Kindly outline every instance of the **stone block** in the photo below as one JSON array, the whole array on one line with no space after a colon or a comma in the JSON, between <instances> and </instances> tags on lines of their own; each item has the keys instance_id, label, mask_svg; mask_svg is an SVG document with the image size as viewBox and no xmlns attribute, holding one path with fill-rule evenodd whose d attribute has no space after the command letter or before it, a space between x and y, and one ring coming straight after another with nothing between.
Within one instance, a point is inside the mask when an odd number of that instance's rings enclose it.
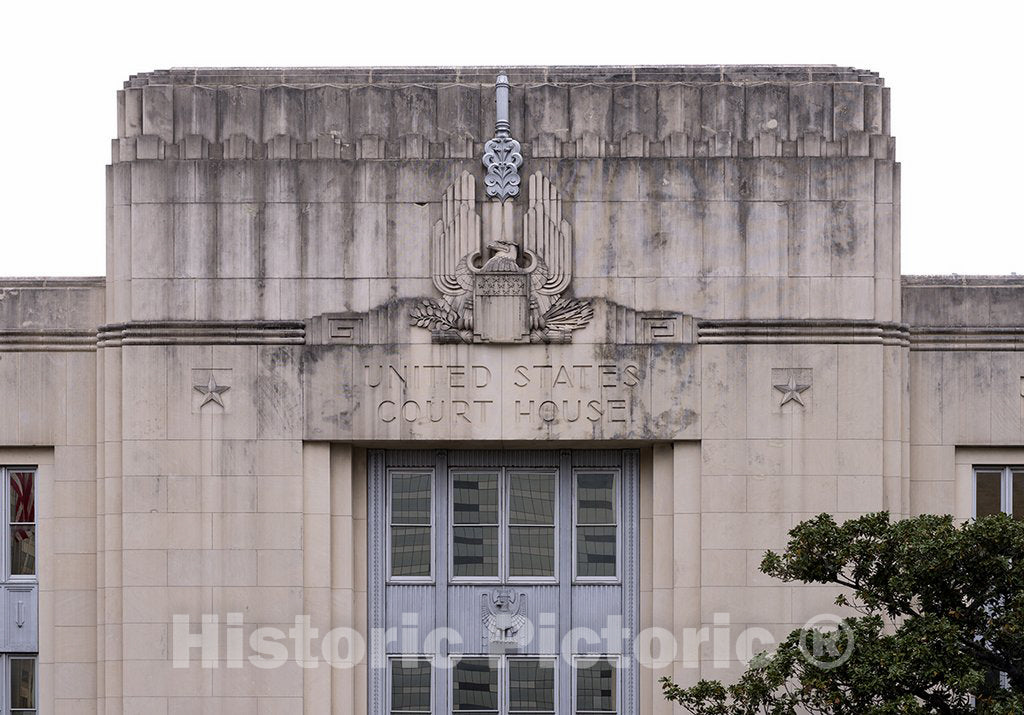
<instances>
[{"instance_id":1,"label":"stone block","mask_svg":"<svg viewBox=\"0 0 1024 715\"><path fill-rule=\"evenodd\" d=\"M613 119L610 135L618 139L628 135L638 135L649 141L657 137L658 105L658 90L653 86L636 84L616 86L613 97Z\"/></svg>"},{"instance_id":2,"label":"stone block","mask_svg":"<svg viewBox=\"0 0 1024 715\"><path fill-rule=\"evenodd\" d=\"M703 261L700 272L704 275L719 276L743 276L746 259L746 248L750 237L745 232L746 225L741 218L745 211L739 202L709 202L702 206L702 225Z\"/></svg>"},{"instance_id":3,"label":"stone block","mask_svg":"<svg viewBox=\"0 0 1024 715\"><path fill-rule=\"evenodd\" d=\"M830 87L823 83L798 83L790 86L789 123L790 139L803 139L806 147L806 135L811 134L817 137L831 137L833 122L833 99ZM807 153L808 156L817 155Z\"/></svg>"},{"instance_id":4,"label":"stone block","mask_svg":"<svg viewBox=\"0 0 1024 715\"><path fill-rule=\"evenodd\" d=\"M833 476L786 475L776 476L757 475L745 477L749 511L777 512L782 513L789 511L812 512L831 512L837 509L837 478Z\"/></svg>"},{"instance_id":5,"label":"stone block","mask_svg":"<svg viewBox=\"0 0 1024 715\"><path fill-rule=\"evenodd\" d=\"M161 550L126 550L122 552L123 566L122 577L124 586L159 586L168 584L168 571L167 564L168 552Z\"/></svg>"},{"instance_id":6,"label":"stone block","mask_svg":"<svg viewBox=\"0 0 1024 715\"><path fill-rule=\"evenodd\" d=\"M746 437L747 415L747 350L738 346L708 346L702 348L701 396L702 436L704 440L725 438L738 439Z\"/></svg>"},{"instance_id":7,"label":"stone block","mask_svg":"<svg viewBox=\"0 0 1024 715\"><path fill-rule=\"evenodd\" d=\"M131 218L132 260L131 269L133 277L148 278L166 277L172 275L174 242L173 237L174 230L173 225L174 210L171 204L141 204L133 207Z\"/></svg>"},{"instance_id":8,"label":"stone block","mask_svg":"<svg viewBox=\"0 0 1024 715\"><path fill-rule=\"evenodd\" d=\"M825 276L830 274L831 266L831 248L827 230L831 205L825 202L814 201L812 202L792 202L789 207L789 245L788 256L789 276Z\"/></svg>"},{"instance_id":9,"label":"stone block","mask_svg":"<svg viewBox=\"0 0 1024 715\"><path fill-rule=\"evenodd\" d=\"M702 479L700 495L701 499L701 509L703 513L712 512L747 512L747 478L742 475L719 475L717 476L706 476Z\"/></svg>"},{"instance_id":10,"label":"stone block","mask_svg":"<svg viewBox=\"0 0 1024 715\"><path fill-rule=\"evenodd\" d=\"M723 586L719 587L706 586L701 589L701 623L710 624L714 622L715 614L727 614L730 623L786 623L790 621L792 604L792 589L786 586L754 587Z\"/></svg>"},{"instance_id":11,"label":"stone block","mask_svg":"<svg viewBox=\"0 0 1024 715\"><path fill-rule=\"evenodd\" d=\"M883 114L883 94L887 89L877 85L865 85L863 89L864 99L864 131L870 134L889 134Z\"/></svg>"},{"instance_id":12,"label":"stone block","mask_svg":"<svg viewBox=\"0 0 1024 715\"><path fill-rule=\"evenodd\" d=\"M745 106L744 129L746 138L754 138L765 132L780 139L789 136L789 87L784 84L765 83L745 87Z\"/></svg>"},{"instance_id":13,"label":"stone block","mask_svg":"<svg viewBox=\"0 0 1024 715\"><path fill-rule=\"evenodd\" d=\"M743 86L729 84L718 83L701 86L701 125L705 133L714 136L727 134L734 140L744 136L744 119L745 95Z\"/></svg>"},{"instance_id":14,"label":"stone block","mask_svg":"<svg viewBox=\"0 0 1024 715\"><path fill-rule=\"evenodd\" d=\"M839 512L856 513L866 513L884 510L883 485L883 478L879 475L838 475L837 480L838 491L837 508Z\"/></svg>"},{"instance_id":15,"label":"stone block","mask_svg":"<svg viewBox=\"0 0 1024 715\"><path fill-rule=\"evenodd\" d=\"M882 474L882 452L877 441L873 440L838 439L836 443L837 453L837 461L836 474L840 476L874 476ZM879 483L878 492L882 489Z\"/></svg>"},{"instance_id":16,"label":"stone block","mask_svg":"<svg viewBox=\"0 0 1024 715\"><path fill-rule=\"evenodd\" d=\"M522 135L526 141L535 142L546 135L560 142L568 140L570 135L569 92L567 87L548 84L527 87L524 94L525 114ZM552 156L553 153L537 154L541 156Z\"/></svg>"},{"instance_id":17,"label":"stone block","mask_svg":"<svg viewBox=\"0 0 1024 715\"><path fill-rule=\"evenodd\" d=\"M700 88L694 85L676 84L663 84L658 87L657 106L657 139L662 140L674 134L683 134L693 138L701 134Z\"/></svg>"},{"instance_id":18,"label":"stone block","mask_svg":"<svg viewBox=\"0 0 1024 715\"><path fill-rule=\"evenodd\" d=\"M131 181L130 197L133 205L149 203L188 203L195 200L196 186L196 162L174 162L146 161L133 164L130 171Z\"/></svg>"},{"instance_id":19,"label":"stone block","mask_svg":"<svg viewBox=\"0 0 1024 715\"><path fill-rule=\"evenodd\" d=\"M991 367L991 418L991 442L998 444L1014 444L1022 431L1022 398L1024 398L1024 383L1021 379L1024 374L1024 365L1018 352L989 352L989 360Z\"/></svg>"},{"instance_id":20,"label":"stone block","mask_svg":"<svg viewBox=\"0 0 1024 715\"><path fill-rule=\"evenodd\" d=\"M126 88L123 92L124 115L123 122L124 132L119 136L126 137L135 137L143 133L143 92L141 88Z\"/></svg>"},{"instance_id":21,"label":"stone block","mask_svg":"<svg viewBox=\"0 0 1024 715\"><path fill-rule=\"evenodd\" d=\"M572 160L550 161L542 170L559 189L563 197L571 197L573 202L635 202L639 200L638 185L640 172L638 162L630 159L606 159L602 160Z\"/></svg>"},{"instance_id":22,"label":"stone block","mask_svg":"<svg viewBox=\"0 0 1024 715\"><path fill-rule=\"evenodd\" d=\"M570 136L575 139L589 134L595 137L607 139L619 134L612 135L612 88L606 85L588 84L569 88L569 118Z\"/></svg>"},{"instance_id":23,"label":"stone block","mask_svg":"<svg viewBox=\"0 0 1024 715\"><path fill-rule=\"evenodd\" d=\"M141 134L157 136L165 143L174 143L173 88L169 85L147 85L142 90L142 129Z\"/></svg>"},{"instance_id":24,"label":"stone block","mask_svg":"<svg viewBox=\"0 0 1024 715\"><path fill-rule=\"evenodd\" d=\"M837 276L853 276L874 277L874 222L873 205L868 202L849 202L841 201L829 203L825 227L831 256L830 275Z\"/></svg>"},{"instance_id":25,"label":"stone block","mask_svg":"<svg viewBox=\"0 0 1024 715\"><path fill-rule=\"evenodd\" d=\"M950 481L935 481L915 480L910 483L910 502L909 509L910 515L915 516L923 514L955 514L957 510L955 504L955 483Z\"/></svg>"},{"instance_id":26,"label":"stone block","mask_svg":"<svg viewBox=\"0 0 1024 715\"><path fill-rule=\"evenodd\" d=\"M838 140L852 132L862 132L864 128L864 85L853 82L841 82L832 85L833 98L834 138Z\"/></svg>"},{"instance_id":27,"label":"stone block","mask_svg":"<svg viewBox=\"0 0 1024 715\"><path fill-rule=\"evenodd\" d=\"M211 87L195 86L176 86L173 90L173 108L174 142L187 141L187 137L200 137L207 142L216 142L218 138L217 129L217 90Z\"/></svg>"},{"instance_id":28,"label":"stone block","mask_svg":"<svg viewBox=\"0 0 1024 715\"><path fill-rule=\"evenodd\" d=\"M385 139L396 139L394 108L391 95L394 90L379 86L370 85L352 88L349 93L350 123L353 139L372 134Z\"/></svg>"},{"instance_id":29,"label":"stone block","mask_svg":"<svg viewBox=\"0 0 1024 715\"><path fill-rule=\"evenodd\" d=\"M325 136L329 137L332 141L336 138L342 141L352 141L349 125L349 96L347 88L326 85L307 88L305 92L305 134L304 141L311 142Z\"/></svg>"},{"instance_id":30,"label":"stone block","mask_svg":"<svg viewBox=\"0 0 1024 715\"><path fill-rule=\"evenodd\" d=\"M876 173L875 160L866 158L842 157L844 158L808 158L810 199L815 200L849 201L854 202L869 202L875 200L875 177Z\"/></svg>"},{"instance_id":31,"label":"stone block","mask_svg":"<svg viewBox=\"0 0 1024 715\"><path fill-rule=\"evenodd\" d=\"M283 84L262 89L262 141L266 142L272 138L281 135L296 140L306 136L305 123L304 89Z\"/></svg>"},{"instance_id":32,"label":"stone block","mask_svg":"<svg viewBox=\"0 0 1024 715\"><path fill-rule=\"evenodd\" d=\"M263 94L260 88L231 85L218 88L217 100L218 140L224 143L230 142L239 143L237 137L253 142L260 140L262 134L261 127Z\"/></svg>"},{"instance_id":33,"label":"stone block","mask_svg":"<svg viewBox=\"0 0 1024 715\"><path fill-rule=\"evenodd\" d=\"M838 434L854 439L881 439L883 427L883 402L879 395L883 394L882 351L881 346L838 345L836 349L838 353Z\"/></svg>"},{"instance_id":34,"label":"stone block","mask_svg":"<svg viewBox=\"0 0 1024 715\"><path fill-rule=\"evenodd\" d=\"M954 480L955 456L955 447L951 445L910 445L910 476L911 480L934 481L950 481Z\"/></svg>"},{"instance_id":35,"label":"stone block","mask_svg":"<svg viewBox=\"0 0 1024 715\"><path fill-rule=\"evenodd\" d=\"M493 127L493 110L491 110L491 119L488 123L484 117L483 105L493 102L492 98L488 96L489 103L482 101L479 88L461 84L439 86L436 91L438 134L443 137L447 134L483 138ZM514 125L513 132L518 135L523 132L523 126L520 120ZM510 100L510 109L514 106Z\"/></svg>"},{"instance_id":36,"label":"stone block","mask_svg":"<svg viewBox=\"0 0 1024 715\"><path fill-rule=\"evenodd\" d=\"M742 550L733 550L717 549L715 550L705 550L701 562L701 584L708 587L725 586L746 586L746 552Z\"/></svg>"},{"instance_id":37,"label":"stone block","mask_svg":"<svg viewBox=\"0 0 1024 715\"><path fill-rule=\"evenodd\" d=\"M702 515L701 544L704 549L777 549L785 546L790 525L788 514L762 513L710 513Z\"/></svg>"}]
</instances>

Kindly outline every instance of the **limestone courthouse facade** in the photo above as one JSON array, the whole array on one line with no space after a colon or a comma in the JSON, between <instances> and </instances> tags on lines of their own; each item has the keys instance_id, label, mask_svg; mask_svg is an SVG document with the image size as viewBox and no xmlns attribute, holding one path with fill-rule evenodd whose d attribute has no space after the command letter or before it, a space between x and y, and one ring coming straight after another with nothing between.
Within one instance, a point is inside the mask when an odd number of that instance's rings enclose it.
<instances>
[{"instance_id":1,"label":"limestone courthouse facade","mask_svg":"<svg viewBox=\"0 0 1024 715\"><path fill-rule=\"evenodd\" d=\"M757 572L763 551L785 547L789 528L813 515L1024 512L1023 284L1018 278L903 277L900 270L900 171L890 130L890 91L875 72L832 66L681 66L356 69L180 69L135 75L117 95L117 130L107 173L107 272L105 278L0 279L0 679L0 712L115 715L475 713L553 715L668 713L657 679L733 678L750 656L797 627L833 612L834 589L784 585Z\"/></svg>"}]
</instances>

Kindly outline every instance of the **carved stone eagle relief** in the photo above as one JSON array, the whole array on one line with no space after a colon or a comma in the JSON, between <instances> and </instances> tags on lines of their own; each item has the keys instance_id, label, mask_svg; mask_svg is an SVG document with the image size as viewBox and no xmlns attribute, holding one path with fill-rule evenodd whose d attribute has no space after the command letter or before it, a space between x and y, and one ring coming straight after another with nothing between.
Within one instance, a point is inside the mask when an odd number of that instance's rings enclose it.
<instances>
[{"instance_id":1,"label":"carved stone eagle relief","mask_svg":"<svg viewBox=\"0 0 1024 715\"><path fill-rule=\"evenodd\" d=\"M475 178L465 171L447 190L442 200L442 217L434 226L430 248L432 280L444 298L423 300L411 313L412 324L431 330L435 342L497 343L570 342L572 331L582 328L594 317L591 303L564 295L572 277L573 246L571 225L562 217L562 200L556 187L538 171L528 181L528 206L522 215L522 229L517 237L513 231L514 215L511 200L519 194L518 168L522 163L518 143L508 135L507 78L498 77L496 137L488 142L483 160L488 173L485 183L488 197L483 203L483 217L477 211Z\"/></svg>"}]
</instances>

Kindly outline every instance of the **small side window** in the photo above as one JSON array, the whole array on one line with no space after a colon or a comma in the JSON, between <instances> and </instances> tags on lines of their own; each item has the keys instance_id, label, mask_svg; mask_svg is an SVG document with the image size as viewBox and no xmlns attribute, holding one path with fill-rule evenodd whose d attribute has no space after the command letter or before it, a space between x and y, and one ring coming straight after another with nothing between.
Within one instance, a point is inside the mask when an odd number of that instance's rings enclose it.
<instances>
[{"instance_id":1,"label":"small side window","mask_svg":"<svg viewBox=\"0 0 1024 715\"><path fill-rule=\"evenodd\" d=\"M10 559L10 575L15 576L31 576L36 574L36 558L35 491L35 472L30 470L8 470L8 480Z\"/></svg>"},{"instance_id":2,"label":"small side window","mask_svg":"<svg viewBox=\"0 0 1024 715\"><path fill-rule=\"evenodd\" d=\"M1005 513L1019 520L1024 519L1024 468L1017 466L976 466L974 470L975 501L974 516L978 518L1000 513Z\"/></svg>"},{"instance_id":3,"label":"small side window","mask_svg":"<svg viewBox=\"0 0 1024 715\"><path fill-rule=\"evenodd\" d=\"M36 659L32 657L11 657L9 661L10 683L10 695L11 713L28 714L37 712L36 695Z\"/></svg>"}]
</instances>

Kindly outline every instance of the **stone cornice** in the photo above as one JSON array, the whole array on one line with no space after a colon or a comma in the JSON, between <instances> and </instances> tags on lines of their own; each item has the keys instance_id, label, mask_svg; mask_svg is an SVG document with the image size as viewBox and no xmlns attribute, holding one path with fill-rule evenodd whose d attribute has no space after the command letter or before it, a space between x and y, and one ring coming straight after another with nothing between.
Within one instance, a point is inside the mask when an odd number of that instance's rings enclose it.
<instances>
[{"instance_id":1,"label":"stone cornice","mask_svg":"<svg viewBox=\"0 0 1024 715\"><path fill-rule=\"evenodd\" d=\"M95 331L91 331L71 329L6 329L0 330L0 352L69 352L92 351L96 350L97 338Z\"/></svg>"},{"instance_id":2,"label":"stone cornice","mask_svg":"<svg viewBox=\"0 0 1024 715\"><path fill-rule=\"evenodd\" d=\"M101 326L98 335L98 347L114 347L130 345L158 345L191 344L209 345L224 344L236 345L281 344L305 344L305 324L301 321L256 321L172 321L134 322Z\"/></svg>"},{"instance_id":3,"label":"stone cornice","mask_svg":"<svg viewBox=\"0 0 1024 715\"><path fill-rule=\"evenodd\" d=\"M698 320L698 344L876 344L902 346L909 345L908 327L902 324L886 322L831 320Z\"/></svg>"},{"instance_id":4,"label":"stone cornice","mask_svg":"<svg viewBox=\"0 0 1024 715\"><path fill-rule=\"evenodd\" d=\"M523 83L597 84L644 82L732 83L795 82L854 82L881 86L883 81L876 71L826 64L761 65L700 65L490 66L445 67L441 66L378 67L279 67L273 68L219 67L171 68L132 75L124 84L125 88L159 85L284 85L449 84L454 83L491 85L496 75L504 73Z\"/></svg>"},{"instance_id":5,"label":"stone cornice","mask_svg":"<svg viewBox=\"0 0 1024 715\"><path fill-rule=\"evenodd\" d=\"M919 351L1024 351L1024 326L915 326L910 328L911 350Z\"/></svg>"}]
</instances>

